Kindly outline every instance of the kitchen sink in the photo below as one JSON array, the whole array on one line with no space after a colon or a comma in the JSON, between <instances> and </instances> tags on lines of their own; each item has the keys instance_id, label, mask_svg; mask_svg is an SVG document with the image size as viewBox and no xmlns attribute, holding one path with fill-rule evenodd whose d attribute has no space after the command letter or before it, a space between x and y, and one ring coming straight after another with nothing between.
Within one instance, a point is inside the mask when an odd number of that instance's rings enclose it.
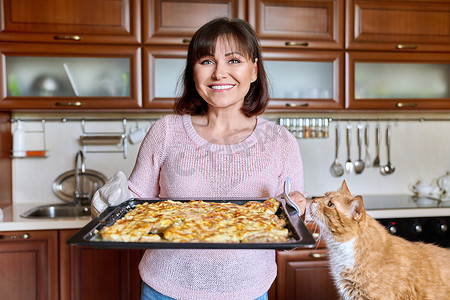
<instances>
[{"instance_id":1,"label":"kitchen sink","mask_svg":"<svg viewBox=\"0 0 450 300\"><path fill-rule=\"evenodd\" d=\"M90 206L77 205L67 204L51 204L49 205L44 205L35 207L21 214L21 217L28 218L68 218L91 217L91 211Z\"/></svg>"}]
</instances>

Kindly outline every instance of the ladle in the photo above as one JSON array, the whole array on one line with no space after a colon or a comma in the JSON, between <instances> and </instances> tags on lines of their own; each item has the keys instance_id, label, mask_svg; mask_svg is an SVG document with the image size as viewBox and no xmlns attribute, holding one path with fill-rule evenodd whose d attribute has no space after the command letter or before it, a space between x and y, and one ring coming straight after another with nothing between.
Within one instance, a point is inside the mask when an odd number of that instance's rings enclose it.
<instances>
[{"instance_id":1,"label":"ladle","mask_svg":"<svg viewBox=\"0 0 450 300\"><path fill-rule=\"evenodd\" d=\"M371 159L369 151L369 126L367 123L364 129L364 137L365 155L365 160L364 158L365 166L366 168L371 166Z\"/></svg>"},{"instance_id":2,"label":"ladle","mask_svg":"<svg viewBox=\"0 0 450 300\"><path fill-rule=\"evenodd\" d=\"M363 127L362 124L358 124L357 127L357 136L358 154L358 158L354 163L355 174L361 174L363 171L365 167L365 164L363 160L362 159L361 153L362 151L362 131Z\"/></svg>"},{"instance_id":3,"label":"ladle","mask_svg":"<svg viewBox=\"0 0 450 300\"><path fill-rule=\"evenodd\" d=\"M330 171L331 175L335 177L339 177L343 175L344 174L344 170L343 166L339 163L338 158L339 147L340 141L339 128L338 124L336 124L335 133L335 157L334 161L330 167Z\"/></svg>"},{"instance_id":4,"label":"ladle","mask_svg":"<svg viewBox=\"0 0 450 300\"><path fill-rule=\"evenodd\" d=\"M351 173L353 170L353 164L351 160L350 154L351 140L351 125L349 124L347 124L346 129L346 134L347 152L347 160L345 164L345 168L348 173Z\"/></svg>"},{"instance_id":5,"label":"ladle","mask_svg":"<svg viewBox=\"0 0 450 300\"><path fill-rule=\"evenodd\" d=\"M380 170L381 174L383 175L387 175L391 174L395 171L395 167L391 164L390 159L390 145L391 133L391 129L389 125L388 125L386 129L386 139L387 159L387 164L381 167Z\"/></svg>"}]
</instances>

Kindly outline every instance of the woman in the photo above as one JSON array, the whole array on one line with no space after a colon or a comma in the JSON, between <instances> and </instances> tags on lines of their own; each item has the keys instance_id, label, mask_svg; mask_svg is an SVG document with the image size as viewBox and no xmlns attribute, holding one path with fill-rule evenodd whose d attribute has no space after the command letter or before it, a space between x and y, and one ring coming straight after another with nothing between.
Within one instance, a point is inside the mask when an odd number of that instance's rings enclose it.
<instances>
[{"instance_id":1,"label":"woman","mask_svg":"<svg viewBox=\"0 0 450 300\"><path fill-rule=\"evenodd\" d=\"M285 129L258 116L265 111L268 99L268 86L258 39L252 28L244 20L220 18L211 21L200 28L193 37L189 46L187 61L183 79L184 93L174 106L175 115L166 116L156 122L143 141L132 173L127 182L124 173L119 173L100 190L93 206L103 210L102 203L115 205L131 196L146 198L162 197L167 198L190 197L194 198L219 197L254 197L267 198L282 194L284 180L288 175L293 181L293 197L304 213L306 202L303 194L303 168L297 140ZM143 281L142 299L267 299L267 292L276 276L275 250L255 250L157 249L146 251L139 265L140 274Z\"/></svg>"}]
</instances>

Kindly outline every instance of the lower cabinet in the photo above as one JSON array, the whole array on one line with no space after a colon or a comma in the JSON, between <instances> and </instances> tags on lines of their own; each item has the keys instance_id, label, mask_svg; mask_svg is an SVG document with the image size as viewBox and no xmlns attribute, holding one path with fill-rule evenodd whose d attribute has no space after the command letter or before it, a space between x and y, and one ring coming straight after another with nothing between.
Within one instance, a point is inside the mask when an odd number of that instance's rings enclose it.
<instances>
[{"instance_id":1,"label":"lower cabinet","mask_svg":"<svg viewBox=\"0 0 450 300\"><path fill-rule=\"evenodd\" d=\"M329 300L340 299L331 277L329 268L328 251L324 242L318 241L316 248L298 248L294 250L282 251L276 251L276 258L278 267L276 280L269 291L269 300L290 300L294 299L315 300ZM317 240L319 236L318 228L311 222L306 225L308 229L313 235Z\"/></svg>"},{"instance_id":2,"label":"lower cabinet","mask_svg":"<svg viewBox=\"0 0 450 300\"><path fill-rule=\"evenodd\" d=\"M138 264L143 254L143 250L131 250L97 249L66 244L67 240L78 231L74 230L44 230L32 231L0 232L0 299L14 300L19 299L46 299L79 300L89 299L128 300L140 299L141 280L138 271ZM277 251L276 257L278 268L278 275L269 292L269 300L285 300L298 299L331 300L339 298L329 273L327 250L323 243L319 243L316 249L301 248L290 251Z\"/></svg>"},{"instance_id":3,"label":"lower cabinet","mask_svg":"<svg viewBox=\"0 0 450 300\"><path fill-rule=\"evenodd\" d=\"M59 230L60 237L59 241L60 253L60 300L80 300L84 299L109 300L129 300L140 299L141 280L138 271L138 264L144 251L138 250L93 249L95 248L68 245L66 241L78 231L76 230Z\"/></svg>"},{"instance_id":4,"label":"lower cabinet","mask_svg":"<svg viewBox=\"0 0 450 300\"><path fill-rule=\"evenodd\" d=\"M0 299L16 300L21 299L46 299L58 299L58 293L59 289L58 284L58 232L54 230L49 231L5 232L0 232Z\"/></svg>"},{"instance_id":5,"label":"lower cabinet","mask_svg":"<svg viewBox=\"0 0 450 300\"><path fill-rule=\"evenodd\" d=\"M138 265L143 252L139 250L113 250L97 249L68 245L67 240L78 230L39 230L35 231L0 232L0 299L16 300L21 299L34 300L45 300L49 299L74 300L94 299L99 300L129 300L140 299L141 280L138 271Z\"/></svg>"}]
</instances>

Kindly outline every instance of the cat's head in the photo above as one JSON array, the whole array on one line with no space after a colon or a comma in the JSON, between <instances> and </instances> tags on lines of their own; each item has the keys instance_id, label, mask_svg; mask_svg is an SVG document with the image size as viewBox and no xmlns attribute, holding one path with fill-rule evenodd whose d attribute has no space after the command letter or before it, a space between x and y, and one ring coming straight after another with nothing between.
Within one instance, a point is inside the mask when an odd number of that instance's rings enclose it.
<instances>
[{"instance_id":1,"label":"cat's head","mask_svg":"<svg viewBox=\"0 0 450 300\"><path fill-rule=\"evenodd\" d=\"M310 213L313 221L314 221L320 226L321 230L325 237L330 238L338 242L344 242L353 238L357 233L360 227L360 222L366 219L366 214L362 198L361 196L352 196L344 179L340 190L339 190L326 193L324 197L315 198L310 205Z\"/></svg>"}]
</instances>

